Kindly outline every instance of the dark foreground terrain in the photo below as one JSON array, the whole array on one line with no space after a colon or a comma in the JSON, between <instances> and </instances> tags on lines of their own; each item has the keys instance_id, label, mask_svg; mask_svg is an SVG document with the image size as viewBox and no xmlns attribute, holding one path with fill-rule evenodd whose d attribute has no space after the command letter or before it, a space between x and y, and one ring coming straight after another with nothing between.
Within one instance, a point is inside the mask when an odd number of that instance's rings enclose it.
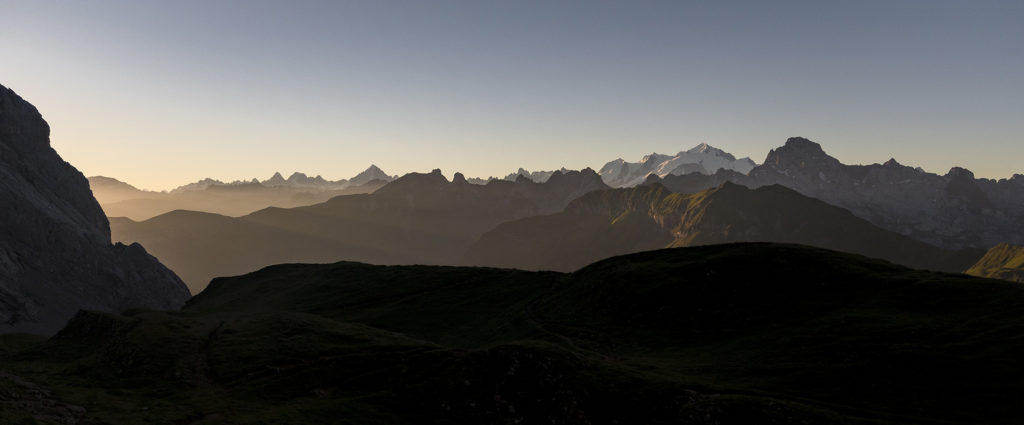
<instances>
[{"instance_id":1,"label":"dark foreground terrain","mask_svg":"<svg viewBox=\"0 0 1024 425\"><path fill-rule=\"evenodd\" d=\"M913 270L858 256L792 245L733 244L645 252L604 260L571 274L479 268L368 265L355 263L273 266L245 276L217 279L180 312L130 311L120 315L82 312L52 339L14 335L0 336L0 423L107 423L118 424L379 423L734 424L833 423L864 424L1015 424L1024 422L1024 362L1024 288L1016 283Z\"/></svg>"}]
</instances>

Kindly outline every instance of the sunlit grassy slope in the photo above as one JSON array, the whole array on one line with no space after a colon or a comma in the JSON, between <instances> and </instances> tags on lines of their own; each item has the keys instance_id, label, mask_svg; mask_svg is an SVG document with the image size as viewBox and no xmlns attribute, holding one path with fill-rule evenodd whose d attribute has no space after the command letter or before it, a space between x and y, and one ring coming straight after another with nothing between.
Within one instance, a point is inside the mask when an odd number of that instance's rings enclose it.
<instances>
[{"instance_id":1,"label":"sunlit grassy slope","mask_svg":"<svg viewBox=\"0 0 1024 425\"><path fill-rule=\"evenodd\" d=\"M5 337L0 356L4 370L48 389L59 401L87 408L85 419L101 423L297 423L623 423L773 424L777 423L934 424L1020 423L1024 418L1019 396L1024 390L1024 288L1014 283L914 270L859 256L793 245L736 244L652 251L607 259L570 274L479 268L368 265L356 263L274 266L244 276L217 279L180 312L82 313L53 339ZM20 389L0 386L0 401L18 398Z\"/></svg>"},{"instance_id":2,"label":"sunlit grassy slope","mask_svg":"<svg viewBox=\"0 0 1024 425\"><path fill-rule=\"evenodd\" d=\"M994 278L1020 282L1024 282L1024 247L1004 243L996 246L991 249L974 265L966 271L967 274L984 277Z\"/></svg>"}]
</instances>

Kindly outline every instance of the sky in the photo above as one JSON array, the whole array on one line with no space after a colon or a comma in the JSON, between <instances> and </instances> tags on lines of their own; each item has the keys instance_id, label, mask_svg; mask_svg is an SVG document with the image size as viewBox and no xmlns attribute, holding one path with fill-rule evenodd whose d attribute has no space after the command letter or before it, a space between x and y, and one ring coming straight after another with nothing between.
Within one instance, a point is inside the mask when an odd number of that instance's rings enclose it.
<instances>
[{"instance_id":1,"label":"sky","mask_svg":"<svg viewBox=\"0 0 1024 425\"><path fill-rule=\"evenodd\" d=\"M458 170L470 177L503 176L521 167L533 170L596 168L619 157L634 162L650 152L673 153L706 143L757 162L791 136L809 137L846 164L882 163L890 158L943 175L952 166L964 166L980 177L1004 178L1024 171L1024 4L1020 1L576 1L189 1L0 1L0 82L34 104L51 126L51 144L61 156L85 174L114 177L145 189L164 190L207 177L230 181L298 171L331 179L349 178L374 163L392 175L441 168L449 177Z\"/></svg>"}]
</instances>

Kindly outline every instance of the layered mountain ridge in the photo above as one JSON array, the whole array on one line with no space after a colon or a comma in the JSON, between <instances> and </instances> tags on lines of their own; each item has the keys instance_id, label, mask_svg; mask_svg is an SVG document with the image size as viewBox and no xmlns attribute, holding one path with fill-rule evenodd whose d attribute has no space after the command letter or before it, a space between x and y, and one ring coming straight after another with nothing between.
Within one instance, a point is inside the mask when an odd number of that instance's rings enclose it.
<instances>
[{"instance_id":1,"label":"layered mountain ridge","mask_svg":"<svg viewBox=\"0 0 1024 425\"><path fill-rule=\"evenodd\" d=\"M536 183L524 177L514 181L494 180L485 185L470 184L460 172L450 182L438 169L428 173L409 173L369 194L338 196L319 204L288 209L267 208L238 218L176 211L139 222L123 219L111 219L114 237L119 240L144 242L162 260L180 274L194 292L198 292L214 277L244 273L268 265L286 262L323 262L343 259L383 264L456 264L470 245L484 232L505 221L560 211L571 201L591 191L608 188L594 170L586 169L582 171L556 172L544 183Z\"/></svg>"},{"instance_id":2,"label":"layered mountain ridge","mask_svg":"<svg viewBox=\"0 0 1024 425\"><path fill-rule=\"evenodd\" d=\"M278 173L262 182L257 179L224 183L217 180L207 179L185 185L168 192L157 192L140 190L128 184L109 177L95 176L89 178L91 188L108 217L125 217L135 220L143 220L168 212L181 209L233 216L239 216L269 207L294 207L316 204L336 196L354 194L371 193L394 179L367 178L380 176L371 168L350 180L328 181L319 176L309 177L302 173L294 173L287 180Z\"/></svg>"},{"instance_id":3,"label":"layered mountain ridge","mask_svg":"<svg viewBox=\"0 0 1024 425\"><path fill-rule=\"evenodd\" d=\"M261 181L255 178L248 180L239 180L228 182L207 178L172 189L170 193L178 193L191 191L204 190L214 186L234 186L258 184L268 187L284 187L298 189L329 191L340 190L348 187L363 185L371 181L378 180L389 182L397 178L386 173L375 165L370 165L367 169L348 179L343 179L335 181L328 180L319 175L311 177L301 172L294 172L287 179L279 172L275 172L270 178Z\"/></svg>"},{"instance_id":4,"label":"layered mountain ridge","mask_svg":"<svg viewBox=\"0 0 1024 425\"><path fill-rule=\"evenodd\" d=\"M861 254L917 268L957 272L967 269L981 254L981 250L947 251L877 227L845 210L805 196L780 185L764 186L754 190L726 181L719 186L692 194L673 193L658 182L636 187L592 192L571 202L564 211L553 215L532 217L502 224L484 235L467 253L466 265L506 267L534 270L572 271L602 258L653 249L739 242L795 243Z\"/></svg>"},{"instance_id":5,"label":"layered mountain ridge","mask_svg":"<svg viewBox=\"0 0 1024 425\"><path fill-rule=\"evenodd\" d=\"M1017 176L1003 180L978 179L968 170L956 166L942 176L900 164L893 158L883 164L847 165L825 153L819 144L799 136L787 140L786 144L769 152L764 163L745 174L723 169L709 176L697 173L647 178L660 182L674 192L694 193L729 181L753 188L775 184L783 185L804 194L844 208L880 227L935 245L950 249L970 247L986 249L1002 242L1024 244L1024 229L1017 224L1024 221L1024 180Z\"/></svg>"}]
</instances>

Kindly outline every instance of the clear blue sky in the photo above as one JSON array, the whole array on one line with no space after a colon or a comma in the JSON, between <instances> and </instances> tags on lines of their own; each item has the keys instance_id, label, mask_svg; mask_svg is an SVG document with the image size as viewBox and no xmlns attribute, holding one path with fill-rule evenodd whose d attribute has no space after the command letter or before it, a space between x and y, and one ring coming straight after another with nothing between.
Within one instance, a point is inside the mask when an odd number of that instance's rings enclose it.
<instances>
[{"instance_id":1,"label":"clear blue sky","mask_svg":"<svg viewBox=\"0 0 1024 425\"><path fill-rule=\"evenodd\" d=\"M349 177L373 162L393 174L437 168L470 176L502 175L520 167L537 169L597 167L619 156L632 161L649 152L673 153L704 142L758 162L789 136L808 136L845 163L879 163L891 158L941 174L956 164L989 178L1024 173L1024 1L666 1L480 1L452 2L430 1L99 1L65 2L0 0L0 81L36 105L51 125L54 148L87 175L109 175L149 189L166 189L205 177L230 180L301 171L333 179Z\"/></svg>"}]
</instances>

